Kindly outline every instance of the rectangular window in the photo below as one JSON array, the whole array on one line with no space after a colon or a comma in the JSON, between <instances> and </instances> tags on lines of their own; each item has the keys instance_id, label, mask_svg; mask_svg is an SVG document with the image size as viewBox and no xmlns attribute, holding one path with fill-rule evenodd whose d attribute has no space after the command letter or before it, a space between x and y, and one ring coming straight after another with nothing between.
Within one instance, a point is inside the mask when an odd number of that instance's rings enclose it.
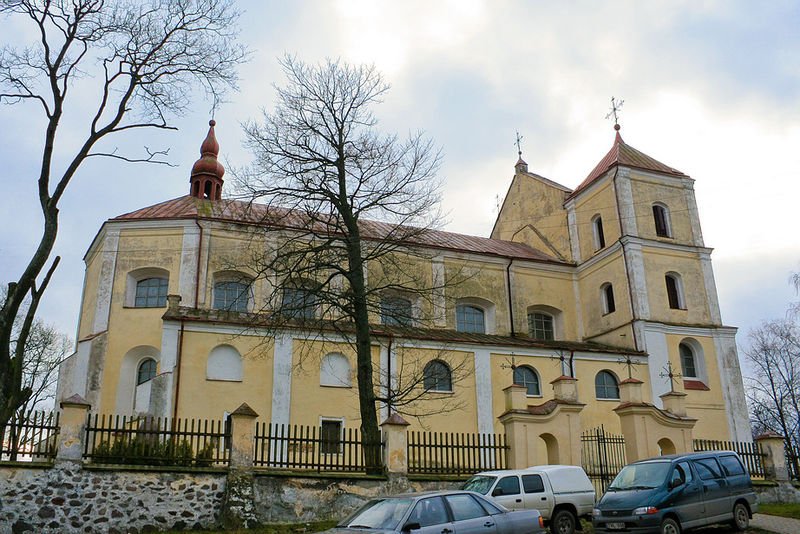
<instances>
[{"instance_id":1,"label":"rectangular window","mask_svg":"<svg viewBox=\"0 0 800 534\"><path fill-rule=\"evenodd\" d=\"M540 475L522 475L522 481L525 494L534 493L540 493L544 492L544 488L542 479Z\"/></svg>"},{"instance_id":2,"label":"rectangular window","mask_svg":"<svg viewBox=\"0 0 800 534\"><path fill-rule=\"evenodd\" d=\"M456 308L456 329L460 332L481 333L485 333L485 328L484 311L476 306L466 305L458 305Z\"/></svg>"},{"instance_id":3,"label":"rectangular window","mask_svg":"<svg viewBox=\"0 0 800 534\"><path fill-rule=\"evenodd\" d=\"M321 454L339 454L341 451L342 427L342 422L337 420L323 420L321 423L321 430L320 435L321 439L320 450Z\"/></svg>"},{"instance_id":4,"label":"rectangular window","mask_svg":"<svg viewBox=\"0 0 800 534\"><path fill-rule=\"evenodd\" d=\"M531 336L532 338L540 340L553 340L554 336L553 317L543 313L533 313L529 315L529 325Z\"/></svg>"},{"instance_id":5,"label":"rectangular window","mask_svg":"<svg viewBox=\"0 0 800 534\"><path fill-rule=\"evenodd\" d=\"M667 217L665 208L661 206L655 205L652 207L657 237L669 237L669 232L667 222Z\"/></svg>"},{"instance_id":6,"label":"rectangular window","mask_svg":"<svg viewBox=\"0 0 800 534\"><path fill-rule=\"evenodd\" d=\"M317 308L317 297L311 290L304 288L285 288L283 292L282 306L281 310L284 316L299 319L312 319L316 318Z\"/></svg>"}]
</instances>

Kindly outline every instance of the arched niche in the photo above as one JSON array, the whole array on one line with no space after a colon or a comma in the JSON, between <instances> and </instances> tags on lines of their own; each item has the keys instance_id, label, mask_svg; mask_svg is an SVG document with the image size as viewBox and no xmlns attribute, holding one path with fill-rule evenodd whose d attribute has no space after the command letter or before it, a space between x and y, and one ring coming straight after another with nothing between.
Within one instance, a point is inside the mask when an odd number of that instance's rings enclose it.
<instances>
[{"instance_id":1,"label":"arched niche","mask_svg":"<svg viewBox=\"0 0 800 534\"><path fill-rule=\"evenodd\" d=\"M243 372L242 363L242 357L238 350L230 345L224 344L216 347L210 351L207 362L207 380L232 381L242 381Z\"/></svg>"}]
</instances>

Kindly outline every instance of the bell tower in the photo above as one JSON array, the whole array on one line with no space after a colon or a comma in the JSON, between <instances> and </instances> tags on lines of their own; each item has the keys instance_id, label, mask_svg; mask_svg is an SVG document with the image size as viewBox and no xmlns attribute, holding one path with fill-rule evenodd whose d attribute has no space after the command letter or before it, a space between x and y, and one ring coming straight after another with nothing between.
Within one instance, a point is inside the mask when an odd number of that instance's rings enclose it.
<instances>
[{"instance_id":1,"label":"bell tower","mask_svg":"<svg viewBox=\"0 0 800 534\"><path fill-rule=\"evenodd\" d=\"M191 171L190 184L190 195L197 198L212 200L220 200L223 183L224 168L217 158L219 151L219 144L216 139L214 129L216 122L212 118L209 122L209 129L207 135L200 148L201 157L194 164Z\"/></svg>"}]
</instances>

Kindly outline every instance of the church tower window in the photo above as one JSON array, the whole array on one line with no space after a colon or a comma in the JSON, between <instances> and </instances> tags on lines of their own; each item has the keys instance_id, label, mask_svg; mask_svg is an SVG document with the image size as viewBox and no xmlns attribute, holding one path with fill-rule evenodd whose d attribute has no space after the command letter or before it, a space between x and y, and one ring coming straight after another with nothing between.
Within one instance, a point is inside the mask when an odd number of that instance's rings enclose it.
<instances>
[{"instance_id":1,"label":"church tower window","mask_svg":"<svg viewBox=\"0 0 800 534\"><path fill-rule=\"evenodd\" d=\"M610 283L605 283L601 288L601 295L603 311L604 314L608 314L612 313L616 310L615 303L613 287Z\"/></svg>"},{"instance_id":2,"label":"church tower window","mask_svg":"<svg viewBox=\"0 0 800 534\"><path fill-rule=\"evenodd\" d=\"M669 214L667 207L662 204L653 204L652 209L657 237L671 237Z\"/></svg>"},{"instance_id":3,"label":"church tower window","mask_svg":"<svg viewBox=\"0 0 800 534\"><path fill-rule=\"evenodd\" d=\"M596 215L592 220L592 225L594 241L595 249L599 250L605 247L606 245L604 234L602 218L600 215Z\"/></svg>"}]
</instances>

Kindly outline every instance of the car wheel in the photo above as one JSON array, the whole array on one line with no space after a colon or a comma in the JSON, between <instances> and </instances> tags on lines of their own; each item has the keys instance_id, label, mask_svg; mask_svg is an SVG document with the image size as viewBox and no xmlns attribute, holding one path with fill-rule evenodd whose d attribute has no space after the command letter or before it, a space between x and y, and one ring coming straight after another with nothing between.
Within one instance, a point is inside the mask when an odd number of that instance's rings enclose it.
<instances>
[{"instance_id":1,"label":"car wheel","mask_svg":"<svg viewBox=\"0 0 800 534\"><path fill-rule=\"evenodd\" d=\"M557 511L552 518L550 527L553 534L574 534L576 525L576 518L569 510L563 509Z\"/></svg>"},{"instance_id":2,"label":"car wheel","mask_svg":"<svg viewBox=\"0 0 800 534\"><path fill-rule=\"evenodd\" d=\"M741 503L737 503L733 509L733 525L736 531L740 532L744 531L748 528L750 519L748 510L746 506Z\"/></svg>"},{"instance_id":3,"label":"car wheel","mask_svg":"<svg viewBox=\"0 0 800 534\"><path fill-rule=\"evenodd\" d=\"M675 520L671 518L667 518L661 523L660 532L662 534L681 534L681 529L679 523Z\"/></svg>"}]
</instances>

